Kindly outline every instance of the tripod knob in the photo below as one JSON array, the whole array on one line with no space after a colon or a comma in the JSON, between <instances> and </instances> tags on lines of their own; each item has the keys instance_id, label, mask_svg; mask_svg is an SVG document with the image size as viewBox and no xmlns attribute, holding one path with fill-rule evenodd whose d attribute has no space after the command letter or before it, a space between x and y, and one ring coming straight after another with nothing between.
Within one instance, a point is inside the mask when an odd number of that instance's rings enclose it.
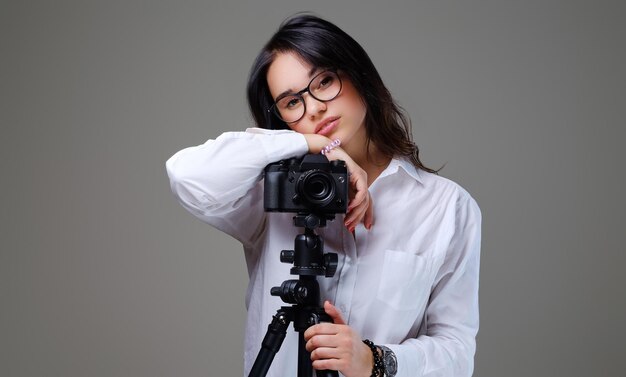
<instances>
[{"instance_id":1,"label":"tripod knob","mask_svg":"<svg viewBox=\"0 0 626 377\"><path fill-rule=\"evenodd\" d=\"M314 288L318 287L317 284L311 286L309 282L297 280L287 280L282 283L280 287L275 287L271 288L270 292L272 296L279 296L285 303L300 304L308 303L312 299L317 298L310 293L316 293Z\"/></svg>"},{"instance_id":2,"label":"tripod knob","mask_svg":"<svg viewBox=\"0 0 626 377\"><path fill-rule=\"evenodd\" d=\"M338 255L335 253L326 253L324 256L325 273L325 277L333 277L336 272L338 265Z\"/></svg>"},{"instance_id":3,"label":"tripod knob","mask_svg":"<svg viewBox=\"0 0 626 377\"><path fill-rule=\"evenodd\" d=\"M314 229L320 226L321 224L321 218L316 215L310 214L304 218L304 226L305 228Z\"/></svg>"},{"instance_id":4,"label":"tripod knob","mask_svg":"<svg viewBox=\"0 0 626 377\"><path fill-rule=\"evenodd\" d=\"M280 256L280 261L283 263L288 263L290 264L294 262L294 258L295 252L294 250L282 250Z\"/></svg>"}]
</instances>

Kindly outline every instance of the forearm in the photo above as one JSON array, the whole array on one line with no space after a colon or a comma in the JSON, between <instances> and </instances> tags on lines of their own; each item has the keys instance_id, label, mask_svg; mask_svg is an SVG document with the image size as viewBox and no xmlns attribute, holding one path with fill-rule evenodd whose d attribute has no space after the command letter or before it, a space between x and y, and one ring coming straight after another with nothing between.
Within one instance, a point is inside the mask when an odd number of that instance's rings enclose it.
<instances>
[{"instance_id":1,"label":"forearm","mask_svg":"<svg viewBox=\"0 0 626 377\"><path fill-rule=\"evenodd\" d=\"M166 165L172 191L184 208L201 220L234 237L246 245L251 246L255 241L264 223L263 192L260 182L265 165L278 160L305 154L308 147L302 135L288 131L271 131L255 129L250 129L245 132L236 132L226 133L214 140L210 140L202 145L185 149L177 153L168 160Z\"/></svg>"},{"instance_id":2,"label":"forearm","mask_svg":"<svg viewBox=\"0 0 626 377\"><path fill-rule=\"evenodd\" d=\"M178 152L167 161L166 166L173 193L186 205L206 210L216 205L220 205L237 199L243 196L261 179L263 170L266 165L281 159L302 155L306 153L308 148L301 134L287 131L271 131L255 129L250 129L245 132L230 132L220 135L217 139L208 141L202 145L187 148Z\"/></svg>"},{"instance_id":3,"label":"forearm","mask_svg":"<svg viewBox=\"0 0 626 377\"><path fill-rule=\"evenodd\" d=\"M320 153L323 148L331 143L331 140L325 136L317 134L303 134L304 137L307 143L309 149L309 153Z\"/></svg>"}]
</instances>

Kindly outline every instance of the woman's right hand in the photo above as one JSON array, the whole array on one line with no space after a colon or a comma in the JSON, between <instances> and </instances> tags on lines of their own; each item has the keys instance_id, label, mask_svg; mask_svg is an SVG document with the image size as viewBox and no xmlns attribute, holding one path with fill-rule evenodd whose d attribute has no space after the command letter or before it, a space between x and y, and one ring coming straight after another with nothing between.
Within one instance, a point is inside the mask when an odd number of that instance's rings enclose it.
<instances>
[{"instance_id":1,"label":"woman's right hand","mask_svg":"<svg viewBox=\"0 0 626 377\"><path fill-rule=\"evenodd\" d=\"M347 228L352 232L358 224L362 222L369 231L373 223L373 205L371 196L368 190L368 181L366 171L359 166L342 148L337 147L326 153L326 157L330 160L341 160L345 161L348 170L350 183L349 192L350 199L344 223ZM309 153L319 153L326 146L333 142L325 136L314 134L304 134L305 138L309 146Z\"/></svg>"}]
</instances>

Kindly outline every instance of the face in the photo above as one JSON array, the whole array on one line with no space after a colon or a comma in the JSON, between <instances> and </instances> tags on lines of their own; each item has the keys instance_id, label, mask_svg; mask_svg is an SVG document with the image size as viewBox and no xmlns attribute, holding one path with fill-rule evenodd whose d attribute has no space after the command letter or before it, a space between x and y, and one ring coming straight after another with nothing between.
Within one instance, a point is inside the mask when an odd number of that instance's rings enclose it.
<instances>
[{"instance_id":1,"label":"face","mask_svg":"<svg viewBox=\"0 0 626 377\"><path fill-rule=\"evenodd\" d=\"M312 97L308 92L303 94L306 110L304 116L297 122L287 124L291 129L297 132L305 134L321 134L333 140L340 139L345 148L348 144L365 146L366 140L365 123L366 107L360 95L346 76L339 72L342 84L340 93L332 100L325 102L320 101ZM297 93L306 88L314 77L324 70L312 66L305 62L297 55L293 53L278 53L269 67L267 77L269 89L274 100L285 93Z\"/></svg>"}]
</instances>

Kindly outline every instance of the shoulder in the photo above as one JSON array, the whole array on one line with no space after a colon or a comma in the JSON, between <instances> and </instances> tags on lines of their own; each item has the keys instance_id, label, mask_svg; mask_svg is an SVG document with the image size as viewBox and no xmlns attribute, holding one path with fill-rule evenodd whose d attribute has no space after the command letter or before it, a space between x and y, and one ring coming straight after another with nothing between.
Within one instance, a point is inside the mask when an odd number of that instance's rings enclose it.
<instances>
[{"instance_id":1,"label":"shoulder","mask_svg":"<svg viewBox=\"0 0 626 377\"><path fill-rule=\"evenodd\" d=\"M391 161L386 170L382 173L380 177L398 177L393 180L394 184L398 183L406 189L409 189L415 193L419 192L420 196L426 196L441 204L455 202L464 203L471 202L475 203L475 201L467 190L455 181L437 174L431 173L416 167L407 158L401 157L395 157Z\"/></svg>"},{"instance_id":2,"label":"shoulder","mask_svg":"<svg viewBox=\"0 0 626 377\"><path fill-rule=\"evenodd\" d=\"M468 191L458 183L449 178L417 168L408 159L401 157L395 157L391 162L383 176L395 177L386 187L393 195L404 194L411 198L410 202L421 208L425 207L434 213L445 213L452 216L456 211L457 215L469 214L473 218L480 218L480 210L476 201Z\"/></svg>"},{"instance_id":3,"label":"shoulder","mask_svg":"<svg viewBox=\"0 0 626 377\"><path fill-rule=\"evenodd\" d=\"M457 211L466 210L473 212L478 216L480 216L480 210L476 201L466 189L458 183L446 177L419 169L416 169L417 174L425 190L429 191L429 194L438 199L438 202L445 203L450 206L454 206Z\"/></svg>"}]
</instances>

